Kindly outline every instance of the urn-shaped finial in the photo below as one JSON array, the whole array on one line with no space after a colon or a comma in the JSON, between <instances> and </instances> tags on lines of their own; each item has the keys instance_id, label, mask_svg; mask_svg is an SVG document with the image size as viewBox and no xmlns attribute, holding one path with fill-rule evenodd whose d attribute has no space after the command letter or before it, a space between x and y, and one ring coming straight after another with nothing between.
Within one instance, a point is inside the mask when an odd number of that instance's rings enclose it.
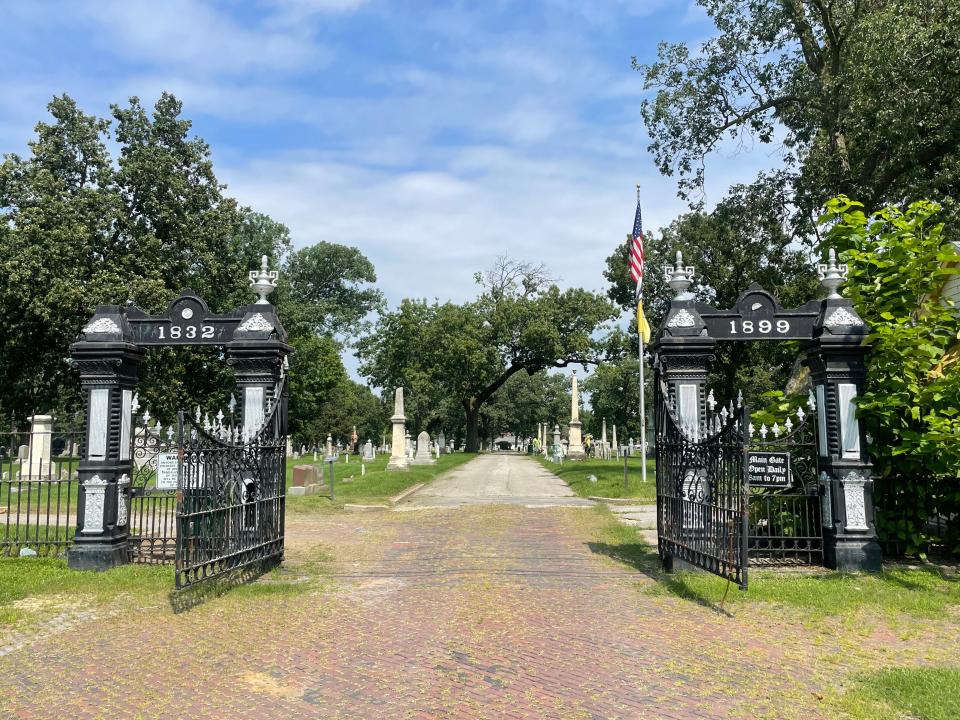
<instances>
[{"instance_id":1,"label":"urn-shaped finial","mask_svg":"<svg viewBox=\"0 0 960 720\"><path fill-rule=\"evenodd\" d=\"M848 268L847 264L837 264L836 254L834 249L830 248L828 254L828 262L825 264L819 264L818 268L821 287L827 291L827 297L832 299L841 297L838 292L839 287L843 285L847 278Z\"/></svg>"},{"instance_id":2,"label":"urn-shaped finial","mask_svg":"<svg viewBox=\"0 0 960 720\"><path fill-rule=\"evenodd\" d=\"M676 262L674 266L667 266L664 270L664 276L667 283L675 292L677 298L684 298L687 294L695 273L695 268L692 266L684 266L683 261L682 252L678 250L676 254Z\"/></svg>"},{"instance_id":3,"label":"urn-shaped finial","mask_svg":"<svg viewBox=\"0 0 960 720\"><path fill-rule=\"evenodd\" d=\"M254 293L258 295L258 299L255 304L269 304L267 297L276 288L278 275L278 271L270 271L268 268L268 255L263 255L261 261L261 269L258 271L249 271L250 286Z\"/></svg>"}]
</instances>

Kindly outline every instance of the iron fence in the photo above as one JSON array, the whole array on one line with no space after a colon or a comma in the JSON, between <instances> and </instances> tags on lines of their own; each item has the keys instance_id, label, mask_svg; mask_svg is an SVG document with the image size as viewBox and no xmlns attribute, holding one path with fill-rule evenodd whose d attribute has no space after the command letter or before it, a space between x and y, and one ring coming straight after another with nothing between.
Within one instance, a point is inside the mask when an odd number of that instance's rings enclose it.
<instances>
[{"instance_id":1,"label":"iron fence","mask_svg":"<svg viewBox=\"0 0 960 720\"><path fill-rule=\"evenodd\" d=\"M749 526L748 549L750 563L756 565L821 565L823 560L823 545L819 496L798 494L775 494L751 491L749 502Z\"/></svg>"},{"instance_id":2,"label":"iron fence","mask_svg":"<svg viewBox=\"0 0 960 720\"><path fill-rule=\"evenodd\" d=\"M64 555L72 541L76 526L79 454L84 440L84 431L78 424L35 415L32 421L12 422L10 431L0 433L0 556L32 555L47 556Z\"/></svg>"},{"instance_id":3,"label":"iron fence","mask_svg":"<svg viewBox=\"0 0 960 720\"><path fill-rule=\"evenodd\" d=\"M883 545L885 554L900 557L922 553L940 557L960 557L960 490L960 479L944 477L938 478L915 478L891 477L877 479L875 483L875 501L878 534ZM912 535L915 541L909 543L903 536Z\"/></svg>"}]
</instances>

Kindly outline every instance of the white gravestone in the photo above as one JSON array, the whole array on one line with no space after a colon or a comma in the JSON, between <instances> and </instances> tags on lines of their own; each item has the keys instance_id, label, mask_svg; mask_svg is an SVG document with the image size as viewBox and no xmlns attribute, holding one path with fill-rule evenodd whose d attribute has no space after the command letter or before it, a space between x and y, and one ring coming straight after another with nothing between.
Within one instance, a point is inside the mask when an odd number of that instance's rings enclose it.
<instances>
[{"instance_id":1,"label":"white gravestone","mask_svg":"<svg viewBox=\"0 0 960 720\"><path fill-rule=\"evenodd\" d=\"M51 471L52 415L33 415L31 419L31 430L26 469L21 462L20 479L31 480L49 479Z\"/></svg>"},{"instance_id":2,"label":"white gravestone","mask_svg":"<svg viewBox=\"0 0 960 720\"><path fill-rule=\"evenodd\" d=\"M425 430L417 436L417 445L415 457L411 463L418 465L422 465L435 464L435 460L432 455L431 448L431 440L429 435Z\"/></svg>"},{"instance_id":3,"label":"white gravestone","mask_svg":"<svg viewBox=\"0 0 960 720\"><path fill-rule=\"evenodd\" d=\"M405 441L405 422L403 398L403 387L398 387L395 392L395 402L394 415L390 418L392 426L391 456L386 469L406 469L408 464Z\"/></svg>"}]
</instances>

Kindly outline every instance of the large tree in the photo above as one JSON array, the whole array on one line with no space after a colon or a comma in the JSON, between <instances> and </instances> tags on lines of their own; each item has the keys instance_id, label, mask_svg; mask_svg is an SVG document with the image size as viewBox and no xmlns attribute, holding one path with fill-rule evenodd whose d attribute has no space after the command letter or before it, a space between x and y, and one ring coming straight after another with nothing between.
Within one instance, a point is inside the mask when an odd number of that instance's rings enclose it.
<instances>
[{"instance_id":1,"label":"large tree","mask_svg":"<svg viewBox=\"0 0 960 720\"><path fill-rule=\"evenodd\" d=\"M718 33L700 46L660 43L657 61L648 66L634 63L657 94L642 105L656 163L663 174L678 174L681 195L696 199L703 187L705 160L724 144L743 145L751 140L783 146L784 178L792 185L795 225L809 231L822 204L833 194L841 192L862 199L870 210L888 199L953 196L957 191L960 151L960 4L952 0L697 0L715 22Z\"/></svg>"},{"instance_id":2,"label":"large tree","mask_svg":"<svg viewBox=\"0 0 960 720\"><path fill-rule=\"evenodd\" d=\"M445 395L457 399L464 411L467 451L476 452L479 446L479 419L481 407L517 372L535 373L547 368L597 362L601 348L592 336L615 315L615 308L601 296L578 288L563 290L551 282L543 267L501 259L491 271L476 276L482 292L475 301L462 304L404 301L396 311L383 313L375 331L360 341L361 372L382 388L407 387L425 404Z\"/></svg>"},{"instance_id":3,"label":"large tree","mask_svg":"<svg viewBox=\"0 0 960 720\"><path fill-rule=\"evenodd\" d=\"M684 263L697 268L692 289L697 299L721 308L730 308L751 283L756 282L773 293L786 308L801 305L816 296L817 282L810 250L795 244L785 223L787 198L776 185L763 183L732 187L729 195L710 212L695 211L682 215L663 230L659 238L648 238L646 245L648 272L644 282L645 307L652 326L657 327L662 320L672 294L663 277L663 268L674 262L676 250L682 250ZM716 350L718 355L713 383L726 394L741 387L751 403L764 392L782 388L790 372L798 348L789 343L721 343ZM627 260L628 244L622 244L607 260L605 275L610 284L607 295L625 310L634 310L634 286L629 276ZM620 335L611 338L610 357L636 356L636 331L632 326L630 342Z\"/></svg>"},{"instance_id":4,"label":"large tree","mask_svg":"<svg viewBox=\"0 0 960 720\"><path fill-rule=\"evenodd\" d=\"M123 304L129 299L150 312L162 312L184 287L193 289L218 313L252 302L247 273L265 253L281 271L281 284L272 296L295 349L290 381L305 392L291 403L291 425L302 429L321 406L334 402L335 391L362 405L369 400L351 386L341 363L339 342L361 331L365 316L381 302L372 265L357 249L326 243L292 252L288 228L266 216L238 206L214 174L209 146L194 134L178 100L165 92L149 114L136 97L124 107L112 106L112 121L85 114L69 96L55 97L48 106L52 120L39 123L27 157L7 154L0 165L0 267L8 280L0 288L0 318L6 331L0 339L0 411L21 416L33 410L66 410L78 400L76 375L64 363L69 347L98 304ZM209 348L152 349L140 371L141 403L166 422L183 406L224 407L233 379L218 350ZM112 139L117 145L115 160L107 145Z\"/></svg>"}]
</instances>

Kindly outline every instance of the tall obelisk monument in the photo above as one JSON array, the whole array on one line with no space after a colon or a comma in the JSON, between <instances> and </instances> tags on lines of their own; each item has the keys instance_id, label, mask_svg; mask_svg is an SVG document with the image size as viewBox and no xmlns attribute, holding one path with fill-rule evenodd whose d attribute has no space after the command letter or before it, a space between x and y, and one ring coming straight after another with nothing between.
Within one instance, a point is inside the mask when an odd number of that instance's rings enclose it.
<instances>
[{"instance_id":1,"label":"tall obelisk monument","mask_svg":"<svg viewBox=\"0 0 960 720\"><path fill-rule=\"evenodd\" d=\"M395 393L395 404L394 415L390 418L392 425L392 433L391 456L386 469L393 469L404 470L408 469L408 460L406 450L404 406L403 401L403 387L397 387Z\"/></svg>"},{"instance_id":2,"label":"tall obelisk monument","mask_svg":"<svg viewBox=\"0 0 960 720\"><path fill-rule=\"evenodd\" d=\"M582 424L579 418L579 400L576 370L573 370L572 387L571 419L569 423L568 442L568 447L567 456L572 459L581 459L585 457L585 453L582 441Z\"/></svg>"}]
</instances>

